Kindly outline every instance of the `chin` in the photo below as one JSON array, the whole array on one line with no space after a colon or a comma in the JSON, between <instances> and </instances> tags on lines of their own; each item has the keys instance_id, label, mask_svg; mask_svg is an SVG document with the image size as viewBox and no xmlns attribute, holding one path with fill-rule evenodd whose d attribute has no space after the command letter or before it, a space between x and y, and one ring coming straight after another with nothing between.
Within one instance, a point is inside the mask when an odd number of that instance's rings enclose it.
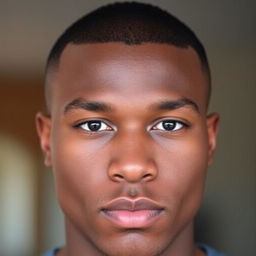
<instances>
[{"instance_id":1,"label":"chin","mask_svg":"<svg viewBox=\"0 0 256 256\"><path fill-rule=\"evenodd\" d=\"M123 237L119 239L115 239L115 241L109 241L102 246L105 248L101 248L104 255L115 256L153 256L160 255L163 250L167 247L168 242L162 244L158 237L153 238L149 238L135 231L127 231L127 233Z\"/></svg>"}]
</instances>

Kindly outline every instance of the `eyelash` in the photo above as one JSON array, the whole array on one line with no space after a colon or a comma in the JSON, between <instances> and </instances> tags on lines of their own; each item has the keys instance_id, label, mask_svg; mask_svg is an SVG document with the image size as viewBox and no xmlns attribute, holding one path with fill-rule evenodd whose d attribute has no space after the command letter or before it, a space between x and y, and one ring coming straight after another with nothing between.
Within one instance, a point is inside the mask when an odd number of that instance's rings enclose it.
<instances>
[{"instance_id":1,"label":"eyelash","mask_svg":"<svg viewBox=\"0 0 256 256\"><path fill-rule=\"evenodd\" d=\"M182 121L177 120L173 119L167 119L159 121L150 129L155 130L157 130L169 132L176 132L184 128L189 128L190 126L190 125ZM169 130L167 129L167 125L172 129ZM170 127L170 125L171 123L172 127ZM161 126L157 128L157 126ZM164 127L165 125L166 127Z\"/></svg>"},{"instance_id":2,"label":"eyelash","mask_svg":"<svg viewBox=\"0 0 256 256\"><path fill-rule=\"evenodd\" d=\"M149 129L152 130L157 131L157 130L161 131L172 132L176 132L184 128L188 128L191 126L190 125L182 121L180 121L172 119L167 119L159 121ZM103 132L106 131L112 131L114 130L110 125L105 122L101 120L91 120L87 121L81 122L73 126L76 128L80 128L84 130L89 133ZM167 129L168 125L170 129L170 130ZM89 125L94 125L94 127L92 126ZM102 126L104 127L102 130ZM171 128L170 126L171 123ZM98 125L98 130L97 128Z\"/></svg>"},{"instance_id":3,"label":"eyelash","mask_svg":"<svg viewBox=\"0 0 256 256\"><path fill-rule=\"evenodd\" d=\"M80 128L86 131L86 132L93 133L105 131L110 131L114 130L110 125L105 122L101 120L91 120L87 121L81 122L75 125L74 127L76 128ZM94 124L99 125L99 129L93 130L94 129L92 126L90 129L89 125L93 125ZM105 128L103 130L99 130L102 128L102 124ZM94 127L96 128L98 127Z\"/></svg>"}]
</instances>

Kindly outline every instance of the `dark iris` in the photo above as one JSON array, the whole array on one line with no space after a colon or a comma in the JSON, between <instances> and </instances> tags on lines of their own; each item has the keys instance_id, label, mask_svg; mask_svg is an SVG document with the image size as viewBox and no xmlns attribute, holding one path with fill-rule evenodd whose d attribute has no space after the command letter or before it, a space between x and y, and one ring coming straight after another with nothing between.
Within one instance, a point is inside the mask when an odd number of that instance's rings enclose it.
<instances>
[{"instance_id":1,"label":"dark iris","mask_svg":"<svg viewBox=\"0 0 256 256\"><path fill-rule=\"evenodd\" d=\"M163 121L163 127L165 130L169 130L169 131L174 129L176 125L176 122L172 121L165 120L167 121Z\"/></svg>"},{"instance_id":2,"label":"dark iris","mask_svg":"<svg viewBox=\"0 0 256 256\"><path fill-rule=\"evenodd\" d=\"M92 131L98 131L101 127L101 122L99 121L89 121L88 124L88 128Z\"/></svg>"}]
</instances>

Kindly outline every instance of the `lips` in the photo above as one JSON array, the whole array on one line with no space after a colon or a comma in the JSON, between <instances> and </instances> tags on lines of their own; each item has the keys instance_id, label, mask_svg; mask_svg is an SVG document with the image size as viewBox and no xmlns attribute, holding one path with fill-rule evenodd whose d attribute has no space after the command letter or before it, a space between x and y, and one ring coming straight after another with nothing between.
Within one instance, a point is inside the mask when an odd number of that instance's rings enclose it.
<instances>
[{"instance_id":1,"label":"lips","mask_svg":"<svg viewBox=\"0 0 256 256\"><path fill-rule=\"evenodd\" d=\"M141 228L145 228L150 226L163 214L164 208L155 202L149 199L145 198L140 198L135 200L131 200L126 198L119 198L111 201L106 206L101 209L101 211L106 218L115 225L119 226L119 227L128 229Z\"/></svg>"}]
</instances>

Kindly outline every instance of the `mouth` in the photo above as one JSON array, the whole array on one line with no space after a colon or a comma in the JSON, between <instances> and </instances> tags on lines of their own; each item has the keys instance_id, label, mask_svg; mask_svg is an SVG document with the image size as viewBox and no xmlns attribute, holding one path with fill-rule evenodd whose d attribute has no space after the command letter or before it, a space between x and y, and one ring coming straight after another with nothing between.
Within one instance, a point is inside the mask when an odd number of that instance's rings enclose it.
<instances>
[{"instance_id":1,"label":"mouth","mask_svg":"<svg viewBox=\"0 0 256 256\"><path fill-rule=\"evenodd\" d=\"M115 225L121 228L130 229L139 229L146 228L152 225L156 220L160 218L164 211L164 208L159 205L155 202L151 200L146 198L142 198L134 200L132 200L125 198L119 198L112 201L103 208L101 209L101 213L111 222Z\"/></svg>"}]
</instances>

